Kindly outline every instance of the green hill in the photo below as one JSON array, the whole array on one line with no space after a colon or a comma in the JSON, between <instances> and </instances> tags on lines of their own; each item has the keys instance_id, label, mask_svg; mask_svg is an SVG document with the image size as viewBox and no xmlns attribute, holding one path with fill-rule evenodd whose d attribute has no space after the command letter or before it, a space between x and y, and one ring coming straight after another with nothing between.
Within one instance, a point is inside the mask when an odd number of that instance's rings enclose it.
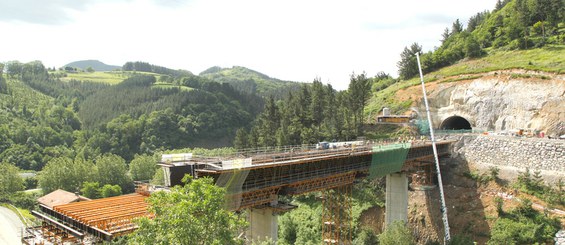
<instances>
[{"instance_id":1,"label":"green hill","mask_svg":"<svg viewBox=\"0 0 565 245\"><path fill-rule=\"evenodd\" d=\"M84 72L48 71L40 61L26 63L12 62L6 64L7 70L0 82L0 160L7 161L22 169L40 170L50 159L61 156L73 158L79 156L88 159L93 159L102 154L110 153L118 155L129 161L137 154L152 154L157 151L189 147L219 147L231 145L236 130L248 126L262 109L263 101L259 96L239 92L227 84L220 84L197 76L172 78L171 76L137 71L127 72ZM166 77L171 78L170 82L156 82ZM183 86L183 82L188 82L192 86ZM119 78L124 81L116 82Z\"/></svg>"},{"instance_id":2,"label":"green hill","mask_svg":"<svg viewBox=\"0 0 565 245\"><path fill-rule=\"evenodd\" d=\"M82 70L86 70L90 67L91 68L95 71L112 71L117 69L121 69L121 67L119 66L112 65L108 65L98 60L83 60L79 61L76 61L69 63L62 67L68 67L77 68Z\"/></svg>"},{"instance_id":3,"label":"green hill","mask_svg":"<svg viewBox=\"0 0 565 245\"><path fill-rule=\"evenodd\" d=\"M225 83L229 84L236 89L240 91L259 95L264 97L273 95L276 99L286 95L288 91L297 91L300 87L301 83L279 80L281 79L272 78L259 72L240 66L235 66L231 68L223 68L215 66L208 69L200 73L200 76L219 83Z\"/></svg>"}]
</instances>

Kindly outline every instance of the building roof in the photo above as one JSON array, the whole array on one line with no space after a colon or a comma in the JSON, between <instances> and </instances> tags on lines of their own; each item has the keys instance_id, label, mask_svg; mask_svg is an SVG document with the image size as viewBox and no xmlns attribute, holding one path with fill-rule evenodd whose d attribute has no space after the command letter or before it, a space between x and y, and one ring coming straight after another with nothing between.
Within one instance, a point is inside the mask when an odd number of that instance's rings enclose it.
<instances>
[{"instance_id":1,"label":"building roof","mask_svg":"<svg viewBox=\"0 0 565 245\"><path fill-rule=\"evenodd\" d=\"M58 189L46 195L39 198L38 199L39 203L49 207L49 208L53 208L53 206L59 205L66 204L79 201L86 201L91 199L84 197L77 194L66 191L64 190Z\"/></svg>"}]
</instances>

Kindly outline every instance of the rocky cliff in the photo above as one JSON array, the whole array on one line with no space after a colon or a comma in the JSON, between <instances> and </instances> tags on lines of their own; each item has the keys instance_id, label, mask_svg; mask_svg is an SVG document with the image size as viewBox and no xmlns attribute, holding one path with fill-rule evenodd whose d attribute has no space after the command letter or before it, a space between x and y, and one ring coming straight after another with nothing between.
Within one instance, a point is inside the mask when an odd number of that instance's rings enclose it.
<instances>
[{"instance_id":1,"label":"rocky cliff","mask_svg":"<svg viewBox=\"0 0 565 245\"><path fill-rule=\"evenodd\" d=\"M486 73L478 75L468 80L464 80L465 76L458 76L442 79L427 85L434 126L439 127L450 117L459 116L467 120L473 129L502 131L506 130L523 129L537 130L551 136L565 135L565 75L521 70L510 70ZM418 103L419 110L424 112L423 103ZM460 79L464 79L456 82L446 82ZM413 87L408 90L418 88Z\"/></svg>"}]
</instances>

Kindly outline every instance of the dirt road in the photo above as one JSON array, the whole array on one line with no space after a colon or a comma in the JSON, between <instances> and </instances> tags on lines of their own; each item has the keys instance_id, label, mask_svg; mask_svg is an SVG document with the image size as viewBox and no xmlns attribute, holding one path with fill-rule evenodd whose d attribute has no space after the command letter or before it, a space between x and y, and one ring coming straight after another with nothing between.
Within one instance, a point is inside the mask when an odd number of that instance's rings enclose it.
<instances>
[{"instance_id":1,"label":"dirt road","mask_svg":"<svg viewBox=\"0 0 565 245\"><path fill-rule=\"evenodd\" d=\"M21 229L23 226L23 224L15 213L10 210L10 209L0 206L0 244L5 244L9 245L16 244L21 244L20 238L21 234Z\"/></svg>"}]
</instances>

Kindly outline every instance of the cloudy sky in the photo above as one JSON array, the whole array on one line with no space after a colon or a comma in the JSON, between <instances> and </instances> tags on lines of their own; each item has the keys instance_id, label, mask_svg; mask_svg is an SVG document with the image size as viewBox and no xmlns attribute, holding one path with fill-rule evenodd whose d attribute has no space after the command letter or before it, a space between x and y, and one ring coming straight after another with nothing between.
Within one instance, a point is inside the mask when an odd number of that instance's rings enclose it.
<instances>
[{"instance_id":1,"label":"cloudy sky","mask_svg":"<svg viewBox=\"0 0 565 245\"><path fill-rule=\"evenodd\" d=\"M48 67L59 67L76 60L97 59L107 64L122 65L128 61L143 61L176 69L185 69L197 74L212 66L244 66L283 80L310 82L317 77L339 89L346 89L351 72L360 73L364 71L371 77L381 70L397 77L396 63L403 48L414 42L421 44L426 51L440 45L442 31L458 18L465 24L470 16L484 10L492 10L497 0L476 0L470 1L448 0L398 0L394 1L362 0L337 1L331 0L288 0L282 1L260 0L50 0L1 0L0 5L0 62L15 60L26 62L39 59Z\"/></svg>"}]
</instances>

